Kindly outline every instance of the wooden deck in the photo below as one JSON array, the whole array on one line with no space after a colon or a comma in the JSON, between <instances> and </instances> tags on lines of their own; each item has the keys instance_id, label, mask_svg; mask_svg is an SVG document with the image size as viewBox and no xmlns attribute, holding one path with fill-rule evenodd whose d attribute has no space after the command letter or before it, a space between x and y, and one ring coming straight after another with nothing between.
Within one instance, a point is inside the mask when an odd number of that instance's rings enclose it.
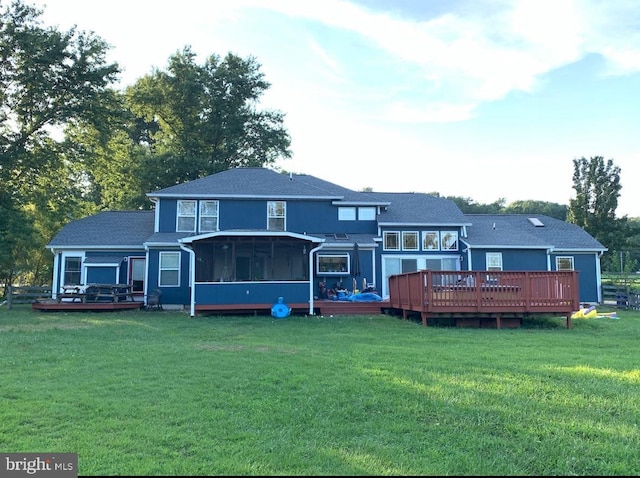
<instances>
[{"instance_id":1,"label":"wooden deck","mask_svg":"<svg viewBox=\"0 0 640 478\"><path fill-rule=\"evenodd\" d=\"M140 309L145 305L140 301L104 302L76 302L58 301L54 299L41 299L32 303L32 309L36 310L53 311L112 311L121 310Z\"/></svg>"},{"instance_id":2,"label":"wooden deck","mask_svg":"<svg viewBox=\"0 0 640 478\"><path fill-rule=\"evenodd\" d=\"M362 302L330 300L316 300L313 304L314 315L376 315L384 313L385 310L390 308L389 301ZM213 314L236 313L252 313L255 315L271 315L271 309L274 304L220 304L216 305L195 305L196 314L209 313ZM292 314L309 314L309 303L286 303L292 310Z\"/></svg>"},{"instance_id":3,"label":"wooden deck","mask_svg":"<svg viewBox=\"0 0 640 478\"><path fill-rule=\"evenodd\" d=\"M390 307L401 311L405 319L411 312L420 314L421 322L425 327L430 319L444 319L453 321L456 326L492 327L496 328L520 326L523 317L537 315L561 315L566 317L567 328L571 328L571 315L580 308L578 281L578 273L574 271L549 272L545 271L512 271L508 272L482 271L436 271L425 270L396 275L389 278Z\"/></svg>"}]
</instances>

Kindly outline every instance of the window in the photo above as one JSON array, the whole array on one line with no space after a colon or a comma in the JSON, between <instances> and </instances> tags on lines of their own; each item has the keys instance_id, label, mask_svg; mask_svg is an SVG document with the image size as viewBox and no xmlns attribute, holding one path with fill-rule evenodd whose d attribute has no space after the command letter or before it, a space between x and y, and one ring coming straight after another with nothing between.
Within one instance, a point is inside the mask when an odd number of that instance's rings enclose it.
<instances>
[{"instance_id":1,"label":"window","mask_svg":"<svg viewBox=\"0 0 640 478\"><path fill-rule=\"evenodd\" d=\"M350 263L348 254L338 254L334 255L318 255L317 270L317 274L334 274L347 275L350 273L349 266Z\"/></svg>"},{"instance_id":2,"label":"window","mask_svg":"<svg viewBox=\"0 0 640 478\"><path fill-rule=\"evenodd\" d=\"M402 249L406 251L417 251L419 248L418 236L418 232L415 232L402 232Z\"/></svg>"},{"instance_id":3,"label":"window","mask_svg":"<svg viewBox=\"0 0 640 478\"><path fill-rule=\"evenodd\" d=\"M177 232L194 232L196 229L196 201L190 200L179 200L177 203Z\"/></svg>"},{"instance_id":4,"label":"window","mask_svg":"<svg viewBox=\"0 0 640 478\"><path fill-rule=\"evenodd\" d=\"M358 220L362 221L367 220L375 220L376 218L376 208L374 207L359 207L358 210Z\"/></svg>"},{"instance_id":5,"label":"window","mask_svg":"<svg viewBox=\"0 0 640 478\"><path fill-rule=\"evenodd\" d=\"M82 257L66 257L64 261L64 278L63 285L77 285L81 284L81 269Z\"/></svg>"},{"instance_id":6,"label":"window","mask_svg":"<svg viewBox=\"0 0 640 478\"><path fill-rule=\"evenodd\" d=\"M286 216L286 202L282 201L270 201L267 203L268 209L268 220L267 229L271 231L285 231L286 223L285 224Z\"/></svg>"},{"instance_id":7,"label":"window","mask_svg":"<svg viewBox=\"0 0 640 478\"><path fill-rule=\"evenodd\" d=\"M218 217L219 202L214 200L208 201L201 201L199 205L200 214L199 221L199 232L214 232L219 230Z\"/></svg>"},{"instance_id":8,"label":"window","mask_svg":"<svg viewBox=\"0 0 640 478\"><path fill-rule=\"evenodd\" d=\"M383 250L396 251L400 250L400 236L399 232L395 232L385 231L383 234L383 245L384 243Z\"/></svg>"},{"instance_id":9,"label":"window","mask_svg":"<svg viewBox=\"0 0 640 478\"><path fill-rule=\"evenodd\" d=\"M180 252L160 252L159 263L159 286L179 286Z\"/></svg>"},{"instance_id":10,"label":"window","mask_svg":"<svg viewBox=\"0 0 640 478\"><path fill-rule=\"evenodd\" d=\"M442 250L458 250L458 235L457 231L441 231L441 246Z\"/></svg>"},{"instance_id":11,"label":"window","mask_svg":"<svg viewBox=\"0 0 640 478\"><path fill-rule=\"evenodd\" d=\"M338 210L338 221L356 220L356 208L354 207L339 207Z\"/></svg>"},{"instance_id":12,"label":"window","mask_svg":"<svg viewBox=\"0 0 640 478\"><path fill-rule=\"evenodd\" d=\"M556 270L559 271L573 271L574 269L574 258L570 256L564 256L560 257L556 257Z\"/></svg>"},{"instance_id":13,"label":"window","mask_svg":"<svg viewBox=\"0 0 640 478\"><path fill-rule=\"evenodd\" d=\"M502 253L496 252L490 252L486 254L486 270L491 271L502 271L503 266L502 263Z\"/></svg>"},{"instance_id":14,"label":"window","mask_svg":"<svg viewBox=\"0 0 640 478\"><path fill-rule=\"evenodd\" d=\"M439 242L439 234L436 230L436 232L422 232L422 246L423 250L439 250L440 247Z\"/></svg>"}]
</instances>

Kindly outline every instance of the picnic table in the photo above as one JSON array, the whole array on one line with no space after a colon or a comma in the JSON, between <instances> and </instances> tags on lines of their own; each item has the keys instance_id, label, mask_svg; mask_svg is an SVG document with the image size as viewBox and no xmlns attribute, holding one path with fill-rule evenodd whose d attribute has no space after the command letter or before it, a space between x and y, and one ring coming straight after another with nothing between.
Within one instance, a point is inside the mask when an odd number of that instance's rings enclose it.
<instances>
[{"instance_id":1,"label":"picnic table","mask_svg":"<svg viewBox=\"0 0 640 478\"><path fill-rule=\"evenodd\" d=\"M133 285L129 284L89 284L85 285L67 285L62 287L63 292L58 294L57 299L60 303L64 298L71 302L79 301L83 303L92 302L114 302L133 301Z\"/></svg>"}]
</instances>

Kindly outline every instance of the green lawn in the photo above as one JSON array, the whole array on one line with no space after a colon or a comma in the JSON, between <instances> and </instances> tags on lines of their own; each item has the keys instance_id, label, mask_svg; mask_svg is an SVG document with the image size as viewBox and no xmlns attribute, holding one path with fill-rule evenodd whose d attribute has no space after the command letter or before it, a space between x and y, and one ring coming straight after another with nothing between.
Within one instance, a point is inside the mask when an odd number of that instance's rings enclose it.
<instances>
[{"instance_id":1,"label":"green lawn","mask_svg":"<svg viewBox=\"0 0 640 478\"><path fill-rule=\"evenodd\" d=\"M618 319L582 319L566 330L564 317L527 321L523 328L498 330L428 327L393 316L313 317L190 317L183 312L46 313L23 306L8 311L0 307L0 449L4 452L37 452L78 453L79 475L640 475L640 312L618 311Z\"/></svg>"}]
</instances>

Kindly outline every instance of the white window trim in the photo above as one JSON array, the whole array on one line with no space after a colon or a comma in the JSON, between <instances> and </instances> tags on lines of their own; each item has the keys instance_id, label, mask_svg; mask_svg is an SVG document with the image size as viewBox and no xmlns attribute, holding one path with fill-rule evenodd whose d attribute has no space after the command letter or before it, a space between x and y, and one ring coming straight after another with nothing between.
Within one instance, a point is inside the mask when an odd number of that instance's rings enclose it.
<instances>
[{"instance_id":1,"label":"white window trim","mask_svg":"<svg viewBox=\"0 0 640 478\"><path fill-rule=\"evenodd\" d=\"M423 251L440 251L440 235L438 231L423 231L421 237L421 246ZM427 235L433 235L435 238L437 244L437 248L429 248L425 247L425 239Z\"/></svg>"},{"instance_id":2,"label":"white window trim","mask_svg":"<svg viewBox=\"0 0 640 478\"><path fill-rule=\"evenodd\" d=\"M195 232L197 225L197 220L198 202L195 200L178 200L176 204L176 232ZM180 213L180 205L183 203L194 203L194 211L193 215L185 215ZM180 229L180 218L190 218L193 217L193 229Z\"/></svg>"},{"instance_id":3,"label":"white window trim","mask_svg":"<svg viewBox=\"0 0 640 478\"><path fill-rule=\"evenodd\" d=\"M401 236L400 231L384 231L383 234L383 250L386 251L400 251L402 243L401 242ZM398 242L397 248L387 248L387 242L386 237L393 234L397 236L397 244Z\"/></svg>"},{"instance_id":4,"label":"white window trim","mask_svg":"<svg viewBox=\"0 0 640 478\"><path fill-rule=\"evenodd\" d=\"M338 207L338 220L341 221L355 221L356 219L356 208L354 207Z\"/></svg>"},{"instance_id":5,"label":"white window trim","mask_svg":"<svg viewBox=\"0 0 640 478\"><path fill-rule=\"evenodd\" d=\"M270 219L283 219L283 227L282 231L287 231L287 222L286 218L287 214L287 205L286 201L275 201L267 201L267 230L273 231L272 230L278 231L280 230L271 229L269 228ZM277 203L282 203L283 207L283 213L281 216L277 215L271 215L271 209L270 205Z\"/></svg>"},{"instance_id":6,"label":"white window trim","mask_svg":"<svg viewBox=\"0 0 640 478\"><path fill-rule=\"evenodd\" d=\"M163 287L180 287L181 255L181 253L177 251L159 251L158 270L158 286ZM162 271L170 271L173 270L177 270L177 284L165 284L161 283L162 275ZM177 255L178 259L178 263L177 268L162 268L162 257L165 255Z\"/></svg>"},{"instance_id":7,"label":"white window trim","mask_svg":"<svg viewBox=\"0 0 640 478\"><path fill-rule=\"evenodd\" d=\"M485 254L486 268L487 270L498 271L502 271L503 269L503 260L502 253L500 252L488 252ZM489 269L490 265L490 262L494 262L494 261L490 261L490 257L493 257L495 259L499 259L499 261L495 261L495 263L499 262L499 268L498 270L498 265L492 265L493 269Z\"/></svg>"},{"instance_id":8,"label":"white window trim","mask_svg":"<svg viewBox=\"0 0 640 478\"><path fill-rule=\"evenodd\" d=\"M85 252L63 252L61 255L61 264L60 287L65 286L64 280L66 271L66 259L71 257L75 258L80 257L80 282L79 286L85 284L86 277L85 272L85 267L83 267L85 258ZM62 291L61 287L60 292Z\"/></svg>"},{"instance_id":9,"label":"white window trim","mask_svg":"<svg viewBox=\"0 0 640 478\"><path fill-rule=\"evenodd\" d=\"M373 207L366 206L368 207L359 207L358 210L358 220L361 221L372 221L376 219L376 214L377 212L376 207L372 206Z\"/></svg>"},{"instance_id":10,"label":"white window trim","mask_svg":"<svg viewBox=\"0 0 640 478\"><path fill-rule=\"evenodd\" d=\"M403 251L419 251L420 249L420 236L418 231L402 231L401 236L401 247ZM405 245L405 237L409 237L410 236L414 236L415 238L415 248L406 248Z\"/></svg>"},{"instance_id":11,"label":"white window trim","mask_svg":"<svg viewBox=\"0 0 640 478\"><path fill-rule=\"evenodd\" d=\"M341 276L350 275L350 266L351 262L350 258L350 254L346 253L342 254L318 254L317 259L316 273L319 275L334 275ZM344 259L346 266L346 270L342 271L320 271L320 264L322 258L337 258Z\"/></svg>"},{"instance_id":12,"label":"white window trim","mask_svg":"<svg viewBox=\"0 0 640 478\"><path fill-rule=\"evenodd\" d=\"M575 260L573 256L558 256L555 258L556 266L556 271L574 271L575 269ZM571 263L571 269L560 269L559 266L559 260L569 260Z\"/></svg>"},{"instance_id":13,"label":"white window trim","mask_svg":"<svg viewBox=\"0 0 640 478\"><path fill-rule=\"evenodd\" d=\"M459 249L459 238L458 231L448 230L450 231L441 231L440 234L440 250L445 251L455 251ZM444 240L447 234L451 234L455 239L454 241L455 243L455 247L445 247Z\"/></svg>"},{"instance_id":14,"label":"white window trim","mask_svg":"<svg viewBox=\"0 0 640 478\"><path fill-rule=\"evenodd\" d=\"M198 208L199 215L198 220L198 228L199 232L215 232L219 231L219 200L202 200L204 201L199 201ZM216 207L217 215L206 215L202 213L202 208L205 203L216 203ZM212 218L215 217L215 225L213 230L209 230L202 228L202 218Z\"/></svg>"}]
</instances>

